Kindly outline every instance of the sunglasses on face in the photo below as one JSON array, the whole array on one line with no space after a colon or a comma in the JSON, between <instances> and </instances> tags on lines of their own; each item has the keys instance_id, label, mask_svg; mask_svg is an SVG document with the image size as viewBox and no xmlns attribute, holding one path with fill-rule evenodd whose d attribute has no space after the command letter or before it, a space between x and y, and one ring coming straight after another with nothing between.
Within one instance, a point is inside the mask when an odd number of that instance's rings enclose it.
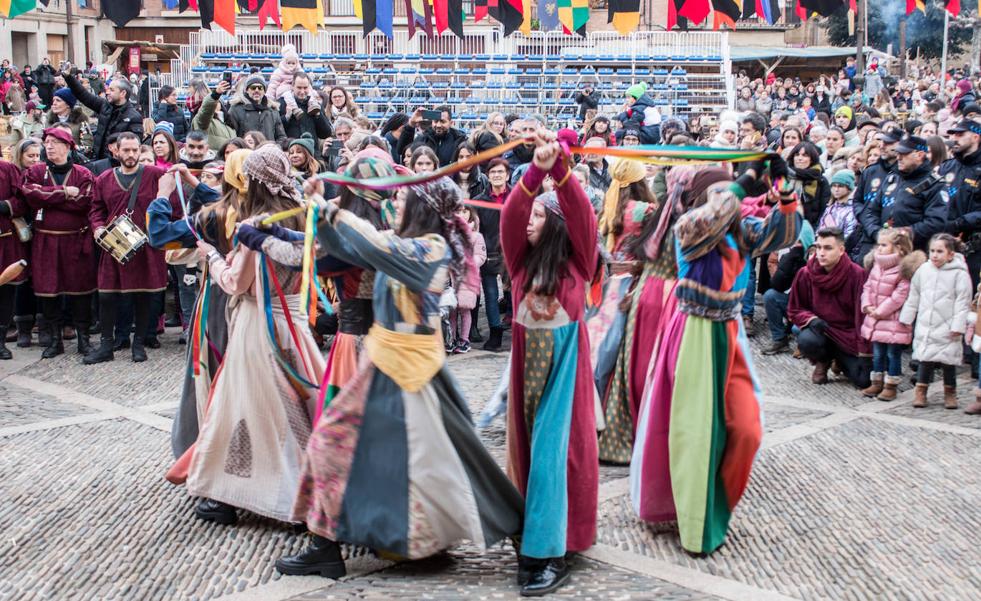
<instances>
[{"instance_id":1,"label":"sunglasses on face","mask_svg":"<svg viewBox=\"0 0 981 601\"><path fill-rule=\"evenodd\" d=\"M248 91L261 90L259 91L266 89L262 86L258 85L253 85L248 87Z\"/></svg>"}]
</instances>

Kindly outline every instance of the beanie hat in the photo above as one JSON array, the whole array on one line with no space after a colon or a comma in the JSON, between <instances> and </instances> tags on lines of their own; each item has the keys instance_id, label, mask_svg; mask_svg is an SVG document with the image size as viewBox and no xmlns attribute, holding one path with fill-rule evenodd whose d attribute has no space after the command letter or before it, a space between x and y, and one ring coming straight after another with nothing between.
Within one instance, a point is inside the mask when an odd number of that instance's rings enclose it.
<instances>
[{"instance_id":1,"label":"beanie hat","mask_svg":"<svg viewBox=\"0 0 981 601\"><path fill-rule=\"evenodd\" d=\"M315 141L311 134L305 131L300 137L290 141L288 148L292 148L294 146L302 146L311 156L315 156L314 146L315 148Z\"/></svg>"},{"instance_id":2,"label":"beanie hat","mask_svg":"<svg viewBox=\"0 0 981 601\"><path fill-rule=\"evenodd\" d=\"M647 91L647 87L646 83L641 82L633 85L628 88L626 93L628 97L632 98L637 99L644 95Z\"/></svg>"},{"instance_id":3,"label":"beanie hat","mask_svg":"<svg viewBox=\"0 0 981 601\"><path fill-rule=\"evenodd\" d=\"M158 132L163 131L173 136L174 132L174 127L173 123L166 121L162 121L157 123L154 127L153 132L155 134Z\"/></svg>"},{"instance_id":4,"label":"beanie hat","mask_svg":"<svg viewBox=\"0 0 981 601\"><path fill-rule=\"evenodd\" d=\"M52 137L64 143L70 147L68 148L75 148L76 144L72 135L63 129L54 127L44 129L42 139Z\"/></svg>"},{"instance_id":5,"label":"beanie hat","mask_svg":"<svg viewBox=\"0 0 981 601\"><path fill-rule=\"evenodd\" d=\"M855 175L851 169L841 169L834 174L831 180L831 184L833 185L837 184L845 186L853 191L856 185Z\"/></svg>"},{"instance_id":6,"label":"beanie hat","mask_svg":"<svg viewBox=\"0 0 981 601\"><path fill-rule=\"evenodd\" d=\"M845 115L849 118L852 118L854 113L850 107L846 106L842 106L835 112L835 116Z\"/></svg>"},{"instance_id":7,"label":"beanie hat","mask_svg":"<svg viewBox=\"0 0 981 601\"><path fill-rule=\"evenodd\" d=\"M734 121L727 120L721 122L719 126L719 132L728 131L738 133L738 124Z\"/></svg>"},{"instance_id":8,"label":"beanie hat","mask_svg":"<svg viewBox=\"0 0 981 601\"><path fill-rule=\"evenodd\" d=\"M265 89L268 87L263 77L257 75L253 75L247 79L244 85L243 91L247 91L250 86L254 85L261 85Z\"/></svg>"},{"instance_id":9,"label":"beanie hat","mask_svg":"<svg viewBox=\"0 0 981 601\"><path fill-rule=\"evenodd\" d=\"M294 59L299 60L299 56L295 45L291 44L285 44L282 48L282 58L284 61L290 58Z\"/></svg>"},{"instance_id":10,"label":"beanie hat","mask_svg":"<svg viewBox=\"0 0 981 601\"><path fill-rule=\"evenodd\" d=\"M74 95L70 89L66 87L62 87L64 88L60 88L53 93L53 96L59 98L64 102L71 108L75 108L77 101Z\"/></svg>"}]
</instances>

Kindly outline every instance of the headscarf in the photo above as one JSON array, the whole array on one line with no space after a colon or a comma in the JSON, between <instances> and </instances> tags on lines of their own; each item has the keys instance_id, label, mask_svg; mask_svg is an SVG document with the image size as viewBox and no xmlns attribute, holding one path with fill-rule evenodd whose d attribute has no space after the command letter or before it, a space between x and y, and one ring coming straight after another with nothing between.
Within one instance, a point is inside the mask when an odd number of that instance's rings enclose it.
<instances>
[{"instance_id":1,"label":"headscarf","mask_svg":"<svg viewBox=\"0 0 981 601\"><path fill-rule=\"evenodd\" d=\"M244 169L244 164L246 160L254 151L250 149L238 149L231 153L225 163L224 180L236 189L241 194L246 194L248 187Z\"/></svg>"},{"instance_id":2,"label":"headscarf","mask_svg":"<svg viewBox=\"0 0 981 601\"><path fill-rule=\"evenodd\" d=\"M469 224L457 213L463 206L463 192L451 178L444 176L426 183L410 185L409 189L430 208L438 214L442 222L442 234L452 252L449 263L449 272L453 281L460 281L468 266L473 260L469 242Z\"/></svg>"},{"instance_id":3,"label":"headscarf","mask_svg":"<svg viewBox=\"0 0 981 601\"><path fill-rule=\"evenodd\" d=\"M564 221L565 217L560 205L557 194L553 191L550 191L542 194L535 198L535 202L541 203L545 209L551 212Z\"/></svg>"},{"instance_id":4,"label":"headscarf","mask_svg":"<svg viewBox=\"0 0 981 601\"><path fill-rule=\"evenodd\" d=\"M695 175L706 168L704 165L680 165L671 168L667 173L666 180L668 195L666 205L662 207L657 227L654 233L645 244L645 254L652 260L659 258L663 240L668 228L685 210L683 199L685 190L689 188Z\"/></svg>"},{"instance_id":5,"label":"headscarf","mask_svg":"<svg viewBox=\"0 0 981 601\"><path fill-rule=\"evenodd\" d=\"M616 161L611 171L612 181L606 193L598 225L600 232L606 232L607 238L606 243L608 248L612 249L615 244L615 237L612 231L612 225L614 221L621 190L636 182L641 181L646 178L646 168L644 164L638 161L626 159Z\"/></svg>"},{"instance_id":6,"label":"headscarf","mask_svg":"<svg viewBox=\"0 0 981 601\"><path fill-rule=\"evenodd\" d=\"M728 182L733 180L727 170L719 167L712 167L700 171L693 175L690 184L687 189L687 195L689 208L701 204L700 198L707 193L708 188L714 184L721 182Z\"/></svg>"},{"instance_id":7,"label":"headscarf","mask_svg":"<svg viewBox=\"0 0 981 601\"><path fill-rule=\"evenodd\" d=\"M391 158L388 153L376 147L377 151L388 156L388 162L373 152L369 152L368 148L358 153L354 161L346 168L344 175L358 179L369 179L394 176L395 172L391 165ZM391 197L393 190L375 190L353 186L347 188L355 195L369 202L374 208L379 208L382 201Z\"/></svg>"},{"instance_id":8,"label":"headscarf","mask_svg":"<svg viewBox=\"0 0 981 601\"><path fill-rule=\"evenodd\" d=\"M271 193L283 196L294 200L299 203L301 199L294 180L290 177L291 167L286 154L276 146L271 144L265 144L254 150L246 159L243 164L244 171L250 180L255 180L265 185Z\"/></svg>"}]
</instances>

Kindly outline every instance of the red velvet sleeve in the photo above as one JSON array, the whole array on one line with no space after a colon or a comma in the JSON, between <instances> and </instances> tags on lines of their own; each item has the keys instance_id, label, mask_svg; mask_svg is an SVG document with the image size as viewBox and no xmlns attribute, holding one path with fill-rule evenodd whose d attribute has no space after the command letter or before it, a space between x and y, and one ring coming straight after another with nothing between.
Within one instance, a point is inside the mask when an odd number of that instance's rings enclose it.
<instances>
[{"instance_id":1,"label":"red velvet sleeve","mask_svg":"<svg viewBox=\"0 0 981 601\"><path fill-rule=\"evenodd\" d=\"M93 232L102 227L105 227L108 216L108 209L103 197L105 185L104 182L106 177L113 178L113 170L109 170L100 175L95 181L92 190L92 198L89 213L89 220L91 228Z\"/></svg>"}]
</instances>

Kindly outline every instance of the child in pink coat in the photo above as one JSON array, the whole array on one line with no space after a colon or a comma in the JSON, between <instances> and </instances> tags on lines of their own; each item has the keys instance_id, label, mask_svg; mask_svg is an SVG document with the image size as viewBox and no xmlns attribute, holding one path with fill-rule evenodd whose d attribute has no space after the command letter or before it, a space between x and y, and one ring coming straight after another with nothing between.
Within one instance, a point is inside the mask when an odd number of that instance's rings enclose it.
<instances>
[{"instance_id":1,"label":"child in pink coat","mask_svg":"<svg viewBox=\"0 0 981 601\"><path fill-rule=\"evenodd\" d=\"M870 386L862 391L865 396L884 401L895 400L902 372L901 361L903 350L912 340L912 327L900 322L899 317L910 290L910 282L918 267L927 260L922 251L913 251L912 240L908 230L887 228L880 230L876 249L865 257L865 268L871 267L871 271L864 285L861 300L862 311L865 315L861 331L862 338L873 343L873 362Z\"/></svg>"},{"instance_id":2,"label":"child in pink coat","mask_svg":"<svg viewBox=\"0 0 981 601\"><path fill-rule=\"evenodd\" d=\"M464 206L458 214L471 225L470 239L473 250L472 257L468 258L465 271L459 282L450 282L456 288L457 306L451 311L450 319L452 338L455 342L453 350L455 354L469 353L470 347L469 339L472 317L472 310L477 304L481 289L480 268L485 262L487 257L485 241L479 230L479 223L476 210L468 206Z\"/></svg>"},{"instance_id":3,"label":"child in pink coat","mask_svg":"<svg viewBox=\"0 0 981 601\"><path fill-rule=\"evenodd\" d=\"M298 111L302 114L292 93L292 86L294 75L302 70L298 53L295 46L291 44L285 44L282 49L282 58L280 64L271 75L266 94L270 102L277 101L282 98L285 102L287 115L294 114Z\"/></svg>"}]
</instances>

